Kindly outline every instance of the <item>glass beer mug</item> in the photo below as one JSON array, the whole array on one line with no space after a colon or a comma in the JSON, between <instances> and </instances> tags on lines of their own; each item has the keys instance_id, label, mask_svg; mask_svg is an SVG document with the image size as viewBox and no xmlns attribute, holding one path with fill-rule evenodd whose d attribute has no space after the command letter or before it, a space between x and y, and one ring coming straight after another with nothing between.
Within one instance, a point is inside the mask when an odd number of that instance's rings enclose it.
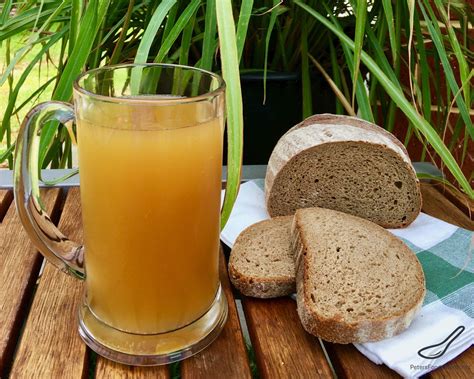
<instances>
[{"instance_id":1,"label":"glass beer mug","mask_svg":"<svg viewBox=\"0 0 474 379\"><path fill-rule=\"evenodd\" d=\"M200 351L213 341L222 329L227 316L227 303L218 277L222 151L224 120L224 82L219 76L202 70L176 65L155 64L135 65L131 64L98 68L82 74L74 83L74 105L57 102L48 102L37 105L25 118L18 138L15 162L15 201L22 222L30 238L45 257L63 271L85 280L85 296L79 311L79 333L86 344L99 354L114 361L134 365L151 365L168 363L186 358ZM80 186L84 235L83 247L71 241L53 225L41 205L38 189L38 149L42 127L49 121L69 122L76 121L80 174Z\"/></svg>"}]
</instances>

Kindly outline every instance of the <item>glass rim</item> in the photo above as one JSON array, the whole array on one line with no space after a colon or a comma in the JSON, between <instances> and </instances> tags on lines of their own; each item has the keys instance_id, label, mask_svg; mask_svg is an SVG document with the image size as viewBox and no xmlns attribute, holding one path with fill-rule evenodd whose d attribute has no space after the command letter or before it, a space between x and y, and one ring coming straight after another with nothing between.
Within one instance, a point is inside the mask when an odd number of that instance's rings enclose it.
<instances>
[{"instance_id":1,"label":"glass rim","mask_svg":"<svg viewBox=\"0 0 474 379\"><path fill-rule=\"evenodd\" d=\"M73 89L79 93L88 97L105 102L116 103L138 104L168 105L184 103L192 103L211 99L223 93L226 86L225 82L221 76L210 71L199 68L184 65L164 63L120 63L122 64L107 65L89 70L82 73L74 80ZM123 68L132 68L134 67L151 67L174 68L180 68L203 73L218 81L218 87L211 91L195 96L188 97L164 98L151 98L146 96L126 97L118 97L102 95L88 90L80 85L79 81L88 75L99 72L111 71Z\"/></svg>"}]
</instances>

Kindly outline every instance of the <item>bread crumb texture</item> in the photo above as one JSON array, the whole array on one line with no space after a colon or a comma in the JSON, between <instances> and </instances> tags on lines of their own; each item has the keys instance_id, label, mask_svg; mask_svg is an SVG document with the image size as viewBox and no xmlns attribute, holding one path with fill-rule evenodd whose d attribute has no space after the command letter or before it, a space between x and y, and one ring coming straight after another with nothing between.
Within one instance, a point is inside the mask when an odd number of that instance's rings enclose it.
<instances>
[{"instance_id":1,"label":"bread crumb texture","mask_svg":"<svg viewBox=\"0 0 474 379\"><path fill-rule=\"evenodd\" d=\"M340 343L359 343L379 340L391 337L406 329L421 306L425 292L425 284L423 272L419 261L410 249L400 240L384 229L366 220L339 212L318 208L297 211L295 218L292 241L296 254L298 312L306 330L328 341Z\"/></svg>"},{"instance_id":2,"label":"bread crumb texture","mask_svg":"<svg viewBox=\"0 0 474 379\"><path fill-rule=\"evenodd\" d=\"M271 216L292 215L298 209L317 206L341 211L367 219L385 227L394 228L407 226L416 218L421 209L421 196L418 180L404 149L385 135L386 131L380 132L380 128L373 125L374 130L352 125L313 125L309 124L289 132L279 141L270 159L266 177L266 198L268 211ZM353 118L348 118L349 123Z\"/></svg>"},{"instance_id":3,"label":"bread crumb texture","mask_svg":"<svg viewBox=\"0 0 474 379\"><path fill-rule=\"evenodd\" d=\"M285 216L263 221L250 226L239 235L231 252L229 263L229 275L234 286L247 296L265 298L289 295L295 292L295 271L293 257L290 247L290 232L293 216Z\"/></svg>"}]
</instances>

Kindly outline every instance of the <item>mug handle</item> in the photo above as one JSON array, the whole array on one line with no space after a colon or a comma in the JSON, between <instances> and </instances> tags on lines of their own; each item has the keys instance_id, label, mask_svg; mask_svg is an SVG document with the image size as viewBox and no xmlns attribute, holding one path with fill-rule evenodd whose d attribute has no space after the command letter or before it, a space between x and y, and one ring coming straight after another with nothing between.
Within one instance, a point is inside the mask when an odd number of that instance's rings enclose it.
<instances>
[{"instance_id":1,"label":"mug handle","mask_svg":"<svg viewBox=\"0 0 474 379\"><path fill-rule=\"evenodd\" d=\"M56 228L43 206L40 198L39 185L39 148L41 131L46 122L57 121L64 124L75 119L73 105L63 102L51 101L36 105L26 116L21 126L18 137L15 155L14 174L14 192L15 202L20 219L28 235L35 245L47 260L64 272L81 279L85 278L83 251L82 246L70 240Z\"/></svg>"}]
</instances>

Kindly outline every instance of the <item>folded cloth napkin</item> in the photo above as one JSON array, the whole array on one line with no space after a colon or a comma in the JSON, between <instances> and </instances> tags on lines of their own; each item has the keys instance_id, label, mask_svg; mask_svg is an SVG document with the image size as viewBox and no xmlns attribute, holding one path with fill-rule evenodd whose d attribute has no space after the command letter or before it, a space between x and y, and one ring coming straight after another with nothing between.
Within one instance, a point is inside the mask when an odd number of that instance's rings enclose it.
<instances>
[{"instance_id":1,"label":"folded cloth napkin","mask_svg":"<svg viewBox=\"0 0 474 379\"><path fill-rule=\"evenodd\" d=\"M443 365L457 356L470 347L474 341L474 260L472 256L474 233L421 213L411 225L403 229L388 230L404 241L417 256L422 265L426 280L427 292L422 309L409 328L398 336L378 342L359 344L355 344L356 348L373 362L386 365L405 377L418 377ZM265 205L263 180L253 180L242 185L229 220L221 234L221 240L231 248L242 230L254 223L269 218Z\"/></svg>"}]
</instances>

